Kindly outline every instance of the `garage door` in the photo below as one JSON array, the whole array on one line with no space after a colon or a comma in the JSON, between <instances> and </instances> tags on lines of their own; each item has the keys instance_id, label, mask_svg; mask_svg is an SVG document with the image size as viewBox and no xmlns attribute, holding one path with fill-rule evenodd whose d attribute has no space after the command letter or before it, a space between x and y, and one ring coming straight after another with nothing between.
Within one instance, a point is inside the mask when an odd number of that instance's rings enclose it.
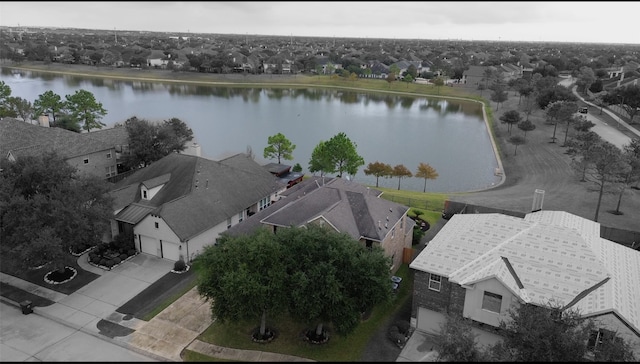
<instances>
[{"instance_id":1,"label":"garage door","mask_svg":"<svg viewBox=\"0 0 640 364\"><path fill-rule=\"evenodd\" d=\"M159 242L154 238L142 235L139 235L140 243L140 248L141 252L152 255L152 256L156 256L160 257L161 255Z\"/></svg>"},{"instance_id":2,"label":"garage door","mask_svg":"<svg viewBox=\"0 0 640 364\"><path fill-rule=\"evenodd\" d=\"M417 320L417 329L430 333L439 334L440 330L440 325L445 323L446 319L444 315L438 312L432 311L422 307L419 307L418 311Z\"/></svg>"},{"instance_id":3,"label":"garage door","mask_svg":"<svg viewBox=\"0 0 640 364\"><path fill-rule=\"evenodd\" d=\"M172 242L165 241L161 241L162 247L162 257L166 259L175 261L179 260L179 249L178 245Z\"/></svg>"}]
</instances>

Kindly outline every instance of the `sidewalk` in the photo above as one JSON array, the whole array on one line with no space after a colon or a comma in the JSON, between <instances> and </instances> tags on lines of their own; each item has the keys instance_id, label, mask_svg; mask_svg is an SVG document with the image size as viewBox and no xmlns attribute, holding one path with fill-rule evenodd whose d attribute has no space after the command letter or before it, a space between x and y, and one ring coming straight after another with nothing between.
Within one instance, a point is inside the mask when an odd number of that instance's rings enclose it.
<instances>
[{"instance_id":1,"label":"sidewalk","mask_svg":"<svg viewBox=\"0 0 640 364\"><path fill-rule=\"evenodd\" d=\"M53 302L47 306L38 307L34 305L33 314L40 315L69 327L148 356L157 361L182 361L181 354L185 348L218 359L248 361L314 361L307 359L288 355L257 351L226 348L206 343L195 339L213 323L210 306L198 293L196 286L190 290L148 322L116 311L121 307L135 300L147 301L151 299L145 290L171 269L173 263L141 254L110 272L92 266L86 262L86 254L78 258L78 266L102 276L73 294L66 295L0 272L0 282L28 294ZM0 300L18 307L20 303L0 295Z\"/></svg>"}]
</instances>

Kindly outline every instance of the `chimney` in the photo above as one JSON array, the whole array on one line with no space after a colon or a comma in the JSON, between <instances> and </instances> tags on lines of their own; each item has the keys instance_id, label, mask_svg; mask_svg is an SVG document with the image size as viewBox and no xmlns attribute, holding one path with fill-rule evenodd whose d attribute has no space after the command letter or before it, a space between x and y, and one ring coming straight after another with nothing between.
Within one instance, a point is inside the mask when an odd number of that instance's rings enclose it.
<instances>
[{"instance_id":1,"label":"chimney","mask_svg":"<svg viewBox=\"0 0 640 364\"><path fill-rule=\"evenodd\" d=\"M545 190L536 189L534 193L532 208L532 212L536 212L542 210L542 208Z\"/></svg>"},{"instance_id":2,"label":"chimney","mask_svg":"<svg viewBox=\"0 0 640 364\"><path fill-rule=\"evenodd\" d=\"M48 115L43 114L39 116L38 121L39 125L43 127L50 127L50 124Z\"/></svg>"}]
</instances>

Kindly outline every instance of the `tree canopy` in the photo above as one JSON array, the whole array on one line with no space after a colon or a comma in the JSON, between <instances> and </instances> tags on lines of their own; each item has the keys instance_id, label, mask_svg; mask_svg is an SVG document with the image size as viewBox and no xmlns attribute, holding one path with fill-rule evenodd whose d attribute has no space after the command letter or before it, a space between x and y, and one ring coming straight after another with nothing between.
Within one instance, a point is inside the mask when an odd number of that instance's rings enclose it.
<instances>
[{"instance_id":1,"label":"tree canopy","mask_svg":"<svg viewBox=\"0 0 640 364\"><path fill-rule=\"evenodd\" d=\"M73 258L69 251L81 251L82 246L99 244L103 233L110 227L108 221L113 215L111 198L107 195L108 187L107 182L97 177L78 173L77 170L55 153L45 153L37 157L20 157L14 162L10 162L6 159L1 160L0 187L0 239L2 252L19 258L12 261L24 268L51 262L59 269L63 269Z\"/></svg>"},{"instance_id":2,"label":"tree canopy","mask_svg":"<svg viewBox=\"0 0 640 364\"><path fill-rule=\"evenodd\" d=\"M252 234L236 236L222 235L217 245L207 247L198 259L203 269L198 272L198 292L212 302L212 314L219 320L255 320L261 317L261 329L265 325L266 313L286 312L296 319L323 331L322 324L331 323L337 332L345 335L353 331L360 321L361 313L390 298L390 283L389 262L381 248L377 246L369 250L348 235L314 224L308 226L283 228L274 233L267 229L258 229Z\"/></svg>"},{"instance_id":3,"label":"tree canopy","mask_svg":"<svg viewBox=\"0 0 640 364\"><path fill-rule=\"evenodd\" d=\"M281 163L281 159L290 160L294 159L292 154L296 147L296 145L291 143L281 132L276 134L268 137L268 146L264 148L263 157L270 159L276 158L279 164Z\"/></svg>"},{"instance_id":4,"label":"tree canopy","mask_svg":"<svg viewBox=\"0 0 640 364\"><path fill-rule=\"evenodd\" d=\"M420 162L417 168L417 170L414 176L419 178L423 178L424 179L424 183L423 192L426 192L426 184L428 179L435 179L439 176L435 169L433 167L426 163Z\"/></svg>"},{"instance_id":5,"label":"tree canopy","mask_svg":"<svg viewBox=\"0 0 640 364\"><path fill-rule=\"evenodd\" d=\"M408 177L412 177L413 175L411 171L405 166L403 164L399 164L395 166L394 165L392 172L393 176L398 178L398 188L396 189L400 190L400 183L402 179Z\"/></svg>"},{"instance_id":6,"label":"tree canopy","mask_svg":"<svg viewBox=\"0 0 640 364\"><path fill-rule=\"evenodd\" d=\"M312 172L320 171L323 173L337 173L341 178L344 172L352 176L356 174L359 167L365 164L364 159L356 152L357 145L349 139L344 132L340 132L327 141L322 141L314 148L309 165L309 170Z\"/></svg>"},{"instance_id":7,"label":"tree canopy","mask_svg":"<svg viewBox=\"0 0 640 364\"><path fill-rule=\"evenodd\" d=\"M82 89L77 91L72 95L66 95L65 109L69 111L71 117L76 121L83 124L83 128L88 132L92 129L100 129L106 125L99 120L108 112L103 108L102 103L96 101L95 96L90 92Z\"/></svg>"},{"instance_id":8,"label":"tree canopy","mask_svg":"<svg viewBox=\"0 0 640 364\"><path fill-rule=\"evenodd\" d=\"M54 126L56 122L56 116L65 108L65 104L62 100L61 96L57 94L50 90L49 90L39 95L38 99L35 100L33 104L34 109L34 113L37 117L42 114L51 114L53 123Z\"/></svg>"},{"instance_id":9,"label":"tree canopy","mask_svg":"<svg viewBox=\"0 0 640 364\"><path fill-rule=\"evenodd\" d=\"M506 112L500 117L500 120L504 123L506 123L508 127L508 131L509 135L511 134L511 130L512 126L519 123L522 119L521 115L520 114L517 110L510 110Z\"/></svg>"},{"instance_id":10,"label":"tree canopy","mask_svg":"<svg viewBox=\"0 0 640 364\"><path fill-rule=\"evenodd\" d=\"M124 125L127 130L129 146L129 154L123 158L123 164L129 169L147 166L153 162L162 158L170 153L183 151L186 147L186 143L193 139L193 132L184 122L176 118L172 118L161 123L153 123L145 119L139 119L135 116L126 120Z\"/></svg>"},{"instance_id":11,"label":"tree canopy","mask_svg":"<svg viewBox=\"0 0 640 364\"><path fill-rule=\"evenodd\" d=\"M368 166L364 170L365 175L372 175L376 177L376 187L378 187L379 177L388 177L392 175L393 169L390 165L382 162L376 161L377 162L369 163Z\"/></svg>"}]
</instances>

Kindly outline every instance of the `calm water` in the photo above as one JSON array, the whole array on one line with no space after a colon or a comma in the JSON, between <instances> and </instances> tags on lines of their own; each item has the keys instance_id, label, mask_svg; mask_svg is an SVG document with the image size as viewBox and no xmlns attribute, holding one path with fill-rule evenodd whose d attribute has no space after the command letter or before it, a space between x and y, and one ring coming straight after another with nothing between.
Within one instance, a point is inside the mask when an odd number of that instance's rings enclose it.
<instances>
[{"instance_id":1,"label":"calm water","mask_svg":"<svg viewBox=\"0 0 640 364\"><path fill-rule=\"evenodd\" d=\"M357 146L357 151L366 162L352 179L361 183L375 185L375 177L365 175L363 171L368 163L379 161L392 165L403 164L415 174L419 162L429 163L440 174L436 180L427 180L427 191L440 192L468 191L490 187L500 180L493 173L498 165L482 115L480 104L464 101L320 89L279 89L200 86L88 78L29 72L14 73L4 68L0 74L0 79L11 87L12 95L21 97L33 103L41 93L50 90L64 98L80 89L90 91L108 112L102 121L110 127L133 116L150 120L165 120L176 116L189 125L202 149L202 155L207 158L218 159L251 149L259 163L274 162L261 157L269 136L281 132L295 145L294 160L282 162L291 165L299 162L306 173L312 151L317 144L343 131ZM401 179L401 189L423 191L424 179L412 177ZM379 186L397 188L398 178L379 178Z\"/></svg>"}]
</instances>

